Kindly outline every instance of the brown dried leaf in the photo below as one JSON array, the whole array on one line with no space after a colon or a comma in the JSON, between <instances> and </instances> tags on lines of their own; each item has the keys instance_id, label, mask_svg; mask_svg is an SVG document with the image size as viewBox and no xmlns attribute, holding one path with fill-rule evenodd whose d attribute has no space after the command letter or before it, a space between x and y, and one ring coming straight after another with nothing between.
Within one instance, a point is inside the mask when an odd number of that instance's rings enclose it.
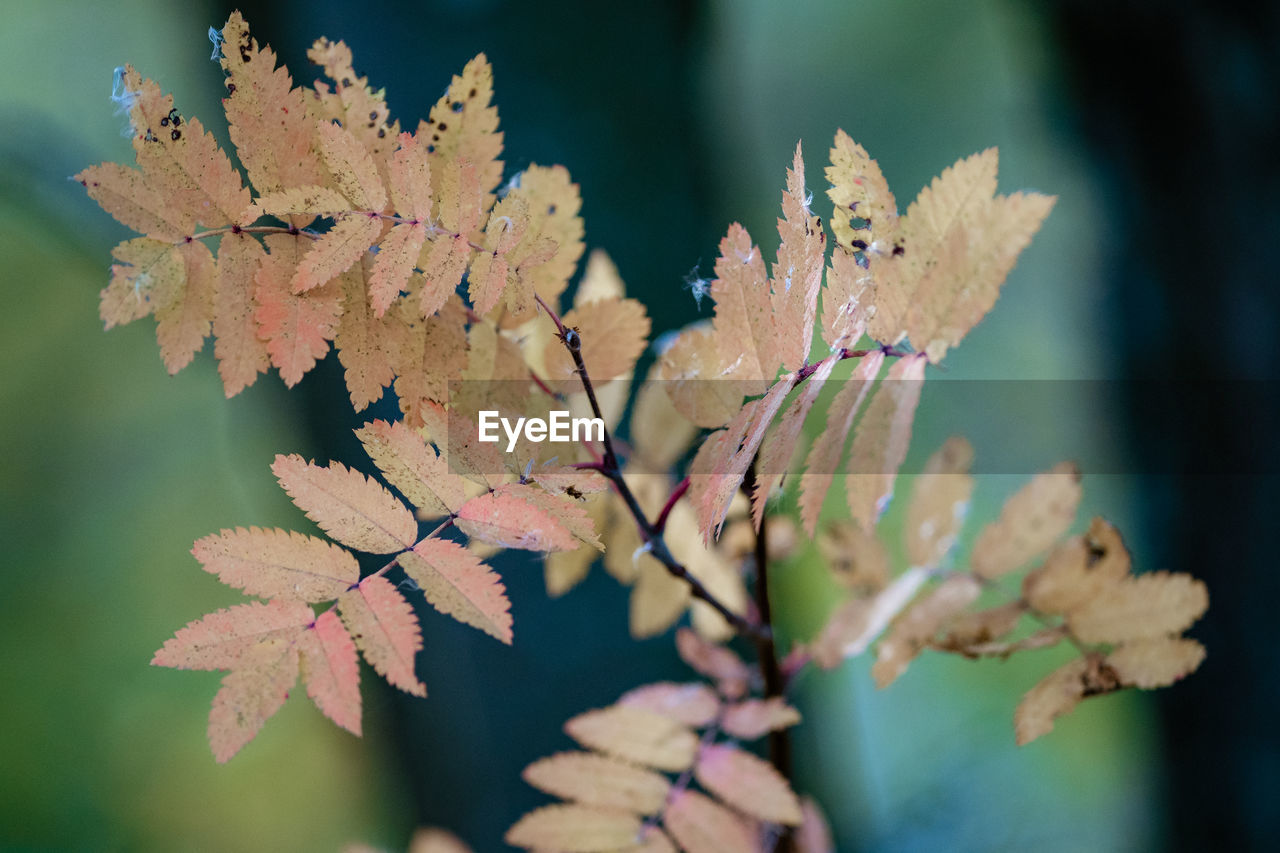
<instances>
[{"instance_id":1,"label":"brown dried leaf","mask_svg":"<svg viewBox=\"0 0 1280 853\"><path fill-rule=\"evenodd\" d=\"M915 479L904 528L907 554L912 565L937 566L953 547L967 512L974 483L969 471L973 456L972 446L963 438L953 437L929 458L921 475Z\"/></svg>"},{"instance_id":2,"label":"brown dried leaf","mask_svg":"<svg viewBox=\"0 0 1280 853\"><path fill-rule=\"evenodd\" d=\"M1180 633L1202 616L1208 605L1208 593L1204 583L1187 574L1162 571L1124 579L1107 587L1102 594L1084 603L1068 614L1068 625L1077 638L1086 643L1116 643Z\"/></svg>"},{"instance_id":3,"label":"brown dried leaf","mask_svg":"<svg viewBox=\"0 0 1280 853\"><path fill-rule=\"evenodd\" d=\"M891 631L880 643L877 650L877 660L871 671L878 687L886 687L899 677L915 657L920 653L951 618L977 599L982 587L971 575L956 574L950 576L931 592L902 614Z\"/></svg>"},{"instance_id":4,"label":"brown dried leaf","mask_svg":"<svg viewBox=\"0 0 1280 853\"><path fill-rule=\"evenodd\" d=\"M1094 518L1087 534L1066 540L1053 550L1042 566L1028 573L1023 582L1023 596L1033 608L1043 613L1066 613L1099 596L1109 587L1127 577L1131 565L1130 556L1117 530L1102 518Z\"/></svg>"},{"instance_id":5,"label":"brown dried leaf","mask_svg":"<svg viewBox=\"0 0 1280 853\"><path fill-rule=\"evenodd\" d=\"M974 545L970 560L972 568L979 576L990 578L999 577L1018 568L1045 550L1065 532L1074 520L1082 492L1080 471L1074 464L1064 462L1034 478L1006 502L998 520L984 528Z\"/></svg>"},{"instance_id":6,"label":"brown dried leaf","mask_svg":"<svg viewBox=\"0 0 1280 853\"><path fill-rule=\"evenodd\" d=\"M1205 657L1205 649L1199 642L1184 638L1167 636L1132 640L1121 645L1107 656L1106 662L1116 673L1123 684L1144 689L1151 689L1168 686L1196 670Z\"/></svg>"}]
</instances>

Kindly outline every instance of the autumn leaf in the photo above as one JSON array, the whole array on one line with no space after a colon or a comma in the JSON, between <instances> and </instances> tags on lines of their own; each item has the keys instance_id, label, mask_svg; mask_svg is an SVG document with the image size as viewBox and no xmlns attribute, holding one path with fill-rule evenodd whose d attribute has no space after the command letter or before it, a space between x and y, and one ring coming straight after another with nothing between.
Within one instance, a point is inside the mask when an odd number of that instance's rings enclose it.
<instances>
[{"instance_id":1,"label":"autumn leaf","mask_svg":"<svg viewBox=\"0 0 1280 853\"><path fill-rule=\"evenodd\" d=\"M163 95L155 81L144 80L132 66L126 66L120 81L123 89L122 103L129 105L130 127L136 159L149 185L156 188L184 216L184 221L195 222L214 228L239 221L240 214L250 205L251 195L224 152L196 118L185 118L177 111L171 96Z\"/></svg>"},{"instance_id":2,"label":"autumn leaf","mask_svg":"<svg viewBox=\"0 0 1280 853\"><path fill-rule=\"evenodd\" d=\"M212 319L212 331L215 338L215 353L227 397L231 397L255 382L258 375L270 368L271 360L266 341L258 337L254 297L257 270L267 257L259 241L241 232L224 236L220 243L217 258L217 276Z\"/></svg>"},{"instance_id":3,"label":"autumn leaf","mask_svg":"<svg viewBox=\"0 0 1280 853\"><path fill-rule=\"evenodd\" d=\"M969 472L973 456L972 446L964 438L952 437L928 459L922 472L914 481L904 528L905 541L908 557L912 565L935 566L951 551L967 512L974 482Z\"/></svg>"},{"instance_id":4,"label":"autumn leaf","mask_svg":"<svg viewBox=\"0 0 1280 853\"><path fill-rule=\"evenodd\" d=\"M313 625L300 635L299 644L303 677L308 695L319 709L336 724L358 736L361 736L361 698L359 688L359 670L356 646L336 612L330 609L317 617Z\"/></svg>"},{"instance_id":5,"label":"autumn leaf","mask_svg":"<svg viewBox=\"0 0 1280 853\"><path fill-rule=\"evenodd\" d=\"M591 302L567 312L562 319L564 326L578 330L581 342L581 357L593 382L602 382L630 373L647 343L651 323L642 304L632 298ZM548 378L554 380L569 380L577 374L574 363L561 341L555 339L549 341L544 357Z\"/></svg>"},{"instance_id":6,"label":"autumn leaf","mask_svg":"<svg viewBox=\"0 0 1280 853\"><path fill-rule=\"evenodd\" d=\"M353 548L370 553L391 553L412 547L417 538L417 523L410 511L384 488L362 474L335 462L322 468L295 455L277 455L272 467L273 472L295 504L332 537Z\"/></svg>"},{"instance_id":7,"label":"autumn leaf","mask_svg":"<svg viewBox=\"0 0 1280 853\"><path fill-rule=\"evenodd\" d=\"M654 814L663 808L670 786L665 776L599 754L584 752L564 752L537 761L525 768L521 777L531 786L560 798L604 809L614 809L641 815Z\"/></svg>"},{"instance_id":8,"label":"autumn leaf","mask_svg":"<svg viewBox=\"0 0 1280 853\"><path fill-rule=\"evenodd\" d=\"M266 602L252 602L221 610L194 621L178 631L152 658L152 665L182 669L205 670L223 670L235 668L246 651L261 642L272 639L294 637L314 620L312 609L300 601L273 600Z\"/></svg>"},{"instance_id":9,"label":"autumn leaf","mask_svg":"<svg viewBox=\"0 0 1280 853\"><path fill-rule=\"evenodd\" d=\"M715 316L712 324L721 363L734 366L733 374L749 379L773 379L781 360L780 351L775 345L774 321L770 298L769 284L762 255L743 226L734 223L719 245L720 254L715 264L716 279L712 282L710 291L715 303Z\"/></svg>"},{"instance_id":10,"label":"autumn leaf","mask_svg":"<svg viewBox=\"0 0 1280 853\"><path fill-rule=\"evenodd\" d=\"M677 650L682 660L694 670L717 682L721 694L732 699L742 697L751 678L751 671L744 661L728 648L707 641L691 630L683 628L676 633Z\"/></svg>"},{"instance_id":11,"label":"autumn leaf","mask_svg":"<svg viewBox=\"0 0 1280 853\"><path fill-rule=\"evenodd\" d=\"M805 365L809 352L823 272L826 238L819 219L809 211L809 197L805 189L804 166L800 145L797 144L792 165L787 174L787 188L783 195L783 218L777 221L781 243L772 272L771 296L774 318L774 345L777 349L783 369L798 370Z\"/></svg>"},{"instance_id":12,"label":"autumn leaf","mask_svg":"<svg viewBox=\"0 0 1280 853\"><path fill-rule=\"evenodd\" d=\"M630 689L619 698L617 704L632 708L640 708L672 719L679 723L697 728L711 724L720 713L720 699L714 690L702 683L678 684L668 681L661 681L655 684L648 684Z\"/></svg>"},{"instance_id":13,"label":"autumn leaf","mask_svg":"<svg viewBox=\"0 0 1280 853\"><path fill-rule=\"evenodd\" d=\"M794 708L788 705L782 697L775 696L767 699L749 699L730 705L725 709L721 726L727 734L745 740L756 740L768 732L784 729L799 723L801 719L799 712Z\"/></svg>"},{"instance_id":14,"label":"autumn leaf","mask_svg":"<svg viewBox=\"0 0 1280 853\"><path fill-rule=\"evenodd\" d=\"M466 534L503 547L537 551L565 551L577 549L579 541L560 519L546 509L529 502L526 495L507 491L483 494L470 500L461 507L455 520L456 526Z\"/></svg>"},{"instance_id":15,"label":"autumn leaf","mask_svg":"<svg viewBox=\"0 0 1280 853\"><path fill-rule=\"evenodd\" d=\"M618 811L606 811L579 804L558 804L539 808L525 815L506 832L505 843L515 846L541 850L556 850L565 853L592 853L596 851L632 848L641 828L641 821L636 815Z\"/></svg>"},{"instance_id":16,"label":"autumn leaf","mask_svg":"<svg viewBox=\"0 0 1280 853\"><path fill-rule=\"evenodd\" d=\"M674 795L663 815L664 826L686 853L738 853L757 850L757 830L744 818L697 791L685 790Z\"/></svg>"},{"instance_id":17,"label":"autumn leaf","mask_svg":"<svg viewBox=\"0 0 1280 853\"><path fill-rule=\"evenodd\" d=\"M395 311L378 318L369 304L368 292L374 258L366 253L359 264L354 265L338 279L341 291L340 318L334 340L354 409L359 412L381 397L385 388L391 385L396 376L395 361L402 350L409 330Z\"/></svg>"},{"instance_id":18,"label":"autumn leaf","mask_svg":"<svg viewBox=\"0 0 1280 853\"><path fill-rule=\"evenodd\" d=\"M704 788L741 811L765 821L790 825L800 824L802 818L800 803L784 777L769 763L752 754L728 744L714 744L701 747L695 766L695 777Z\"/></svg>"},{"instance_id":19,"label":"autumn leaf","mask_svg":"<svg viewBox=\"0 0 1280 853\"><path fill-rule=\"evenodd\" d=\"M426 696L426 688L415 676L414 657L422 645L420 629L412 608L391 583L381 576L369 576L338 599L338 609L350 634L370 665L391 684L413 695Z\"/></svg>"},{"instance_id":20,"label":"autumn leaf","mask_svg":"<svg viewBox=\"0 0 1280 853\"><path fill-rule=\"evenodd\" d=\"M82 184L88 195L119 222L132 230L161 242L171 244L190 234L194 226L194 218L176 207L157 186L153 185L141 171L114 163L104 163L86 168L72 178Z\"/></svg>"},{"instance_id":21,"label":"autumn leaf","mask_svg":"<svg viewBox=\"0 0 1280 853\"><path fill-rule=\"evenodd\" d=\"M418 510L419 518L427 519L452 514L466 502L464 482L460 476L450 471L447 463L419 434L402 423L375 420L356 430L356 434L372 460L389 483L400 491Z\"/></svg>"},{"instance_id":22,"label":"autumn leaf","mask_svg":"<svg viewBox=\"0 0 1280 853\"><path fill-rule=\"evenodd\" d=\"M873 530L892 497L897 472L906 456L915 412L923 389L926 360L919 356L907 356L900 359L891 366L884 380L871 397L867 410L855 431L846 466L845 491L851 517L866 530Z\"/></svg>"},{"instance_id":23,"label":"autumn leaf","mask_svg":"<svg viewBox=\"0 0 1280 853\"><path fill-rule=\"evenodd\" d=\"M509 645L512 641L512 618L509 612L510 604L498 575L466 548L447 540L428 537L398 557L399 566L420 586L428 602L439 611L485 632Z\"/></svg>"},{"instance_id":24,"label":"autumn leaf","mask_svg":"<svg viewBox=\"0 0 1280 853\"><path fill-rule=\"evenodd\" d=\"M355 214L340 217L328 231L315 240L297 266L290 284L293 293L300 294L330 282L349 269L378 240L384 229L384 222L375 216Z\"/></svg>"},{"instance_id":25,"label":"autumn leaf","mask_svg":"<svg viewBox=\"0 0 1280 853\"><path fill-rule=\"evenodd\" d=\"M904 672L909 664L950 619L976 600L982 591L977 580L966 574L953 574L900 615L889 633L879 644L876 662L871 669L878 687L888 686Z\"/></svg>"},{"instance_id":26,"label":"autumn leaf","mask_svg":"<svg viewBox=\"0 0 1280 853\"><path fill-rule=\"evenodd\" d=\"M862 358L850 378L841 387L827 411L826 426L814 442L806 458L803 472L800 477L800 505L802 522L807 534L814 536L820 512L831 485L850 430L857 415L871 391L872 385L884 360L884 352L877 350Z\"/></svg>"},{"instance_id":27,"label":"autumn leaf","mask_svg":"<svg viewBox=\"0 0 1280 853\"><path fill-rule=\"evenodd\" d=\"M468 62L461 75L454 76L448 90L431 109L429 119L420 123L416 134L419 139L430 139L434 150L429 152L432 167L466 156L477 170L477 185L484 198L481 206L487 209L491 202L491 195L501 179L503 164L498 158L503 149L503 135L498 130L498 110L491 103L493 95L493 80L492 67L482 52Z\"/></svg>"},{"instance_id":28,"label":"autumn leaf","mask_svg":"<svg viewBox=\"0 0 1280 853\"><path fill-rule=\"evenodd\" d=\"M267 45L260 46L250 35L248 25L238 11L232 13L222 30L223 46L219 60L226 77L227 97L223 100L232 141L253 186L264 195L283 189L322 184L326 176L313 140L315 124L308 114L303 89L294 88L286 68L277 66L277 57Z\"/></svg>"},{"instance_id":29,"label":"autumn leaf","mask_svg":"<svg viewBox=\"0 0 1280 853\"><path fill-rule=\"evenodd\" d=\"M614 704L607 708L585 712L565 723L565 731L583 746L603 752L625 761L661 770L676 772L686 769L693 764L698 744L697 736L686 727L671 718L644 709Z\"/></svg>"},{"instance_id":30,"label":"autumn leaf","mask_svg":"<svg viewBox=\"0 0 1280 853\"><path fill-rule=\"evenodd\" d=\"M970 559L974 571L985 578L995 578L1016 569L1045 550L1062 535L1074 520L1082 492L1078 467L1070 463L1061 463L1049 471L1038 475L1007 501L998 520L984 528L975 543Z\"/></svg>"},{"instance_id":31,"label":"autumn leaf","mask_svg":"<svg viewBox=\"0 0 1280 853\"><path fill-rule=\"evenodd\" d=\"M1155 572L1124 579L1110 586L1101 594L1079 606L1068 615L1068 625L1076 637L1087 643L1115 643L1179 633L1195 622L1208 608L1208 594L1204 583L1184 573Z\"/></svg>"},{"instance_id":32,"label":"autumn leaf","mask_svg":"<svg viewBox=\"0 0 1280 853\"><path fill-rule=\"evenodd\" d=\"M289 280L306 252L306 238L292 235L270 234L264 238L269 252L255 273L255 300L258 306L254 314L258 327L258 336L266 340L266 348L286 385L292 387L328 352L329 342L334 336L342 309L341 295L333 283L298 296L291 291Z\"/></svg>"},{"instance_id":33,"label":"autumn leaf","mask_svg":"<svg viewBox=\"0 0 1280 853\"><path fill-rule=\"evenodd\" d=\"M199 539L191 550L207 572L218 576L222 582L256 596L315 602L331 601L359 580L359 565L352 554L323 540L289 531L252 527L225 531Z\"/></svg>"},{"instance_id":34,"label":"autumn leaf","mask_svg":"<svg viewBox=\"0 0 1280 853\"><path fill-rule=\"evenodd\" d=\"M1144 689L1151 689L1168 686L1196 670L1206 654L1203 646L1195 640L1167 636L1132 640L1121 645L1107 656L1106 662L1118 675L1122 683Z\"/></svg>"},{"instance_id":35,"label":"autumn leaf","mask_svg":"<svg viewBox=\"0 0 1280 853\"><path fill-rule=\"evenodd\" d=\"M209 717L208 736L217 763L225 763L256 735L268 719L282 706L298 677L299 654L295 645L281 638L262 640L245 651L234 670L223 679L222 687L214 698Z\"/></svg>"}]
</instances>

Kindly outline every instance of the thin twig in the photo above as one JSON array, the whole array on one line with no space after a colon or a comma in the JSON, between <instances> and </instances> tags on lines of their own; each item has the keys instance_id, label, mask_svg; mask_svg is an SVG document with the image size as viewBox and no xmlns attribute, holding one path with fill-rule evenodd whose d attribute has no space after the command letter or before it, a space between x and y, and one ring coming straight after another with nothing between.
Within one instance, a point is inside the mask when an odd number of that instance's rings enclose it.
<instances>
[{"instance_id":1,"label":"thin twig","mask_svg":"<svg viewBox=\"0 0 1280 853\"><path fill-rule=\"evenodd\" d=\"M651 555L656 559L674 576L688 584L693 597L703 601L711 607L741 635L757 640L770 636L768 629L754 624L731 610L712 593L674 557L665 541L661 530L650 521L623 476L609 431L605 427L602 438L603 453L601 460L592 467L610 480L632 516ZM557 313L536 293L535 299L556 326L558 336L571 356L594 415L603 422L604 417L581 354L581 340L577 330L565 327Z\"/></svg>"}]
</instances>

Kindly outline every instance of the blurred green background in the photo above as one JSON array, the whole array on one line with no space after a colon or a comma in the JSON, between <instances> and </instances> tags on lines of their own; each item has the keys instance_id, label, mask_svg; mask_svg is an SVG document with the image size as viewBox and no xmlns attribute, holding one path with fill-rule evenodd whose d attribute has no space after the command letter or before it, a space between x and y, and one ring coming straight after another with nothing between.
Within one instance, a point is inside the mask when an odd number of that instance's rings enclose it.
<instances>
[{"instance_id":1,"label":"blurred green background","mask_svg":"<svg viewBox=\"0 0 1280 853\"><path fill-rule=\"evenodd\" d=\"M164 850L329 850L355 839L401 848L417 823L449 825L482 851L499 850L505 827L543 799L518 780L521 766L568 745L559 724L645 680L685 677L666 638L634 646L625 635L626 593L599 572L565 600L548 601L535 562L500 559L517 615L517 644L510 650L441 618L426 617L419 669L431 698L413 701L365 678L366 738L352 739L296 697L229 766L215 766L202 734L217 676L149 668L149 655L184 622L239 600L189 557L191 541L222 526L301 524L267 470L277 451L362 462L348 429L355 424L332 359L289 394L274 376L225 401L209 349L176 378L164 374L149 319L104 335L96 311L113 244L128 235L66 179L87 164L132 156L108 97L113 67L131 61L226 141L218 106L222 81L204 36L234 5L127 0L111 5L7 0L1 37L0 225L3 273L0 494L6 589L0 601L0 845L7 849ZM1208 371L1211 352L1237 374L1272 375L1275 274L1255 260L1279 227L1261 197L1275 185L1275 15L1256 5L889 2L518 3L487 1L242 4L256 36L274 46L301 82L314 78L304 50L319 35L349 42L359 71L387 90L393 115L412 128L468 58L483 50L493 62L510 172L532 162L566 164L582 187L588 247L605 247L662 332L700 316L683 279L692 268L710 274L719 238L736 218L772 253L780 192L796 139L804 140L810 186L821 192L827 146L840 126L877 157L903 209L921 185L958 158L998 144L1001 191L1030 188L1059 195L1055 211L1014 272L995 311L949 360L941 380L1113 378L1166 370ZM926 657L888 691L875 691L863 663L801 683L798 785L825 804L843 850L1026 850L1275 849L1280 768L1272 726L1277 668L1260 640L1277 591L1259 530L1276 504L1273 483L1089 477L1080 520L1103 513L1127 530L1140 567L1188 568L1209 579L1215 602L1201 630L1211 655L1201 674L1159 697L1127 695L1088 703L1029 749L1013 746L1011 712L1020 694L1054 665L1054 651L999 665ZM912 453L921 456L962 427L981 453L1014 436L1049 466L1065 444L1140 454L1149 423L1115 399L1073 424L1022 435L995 411L930 409L926 392ZM802 636L831 602L806 556L778 573L783 626ZM1020 478L983 478L971 517L991 519ZM1178 447L1177 425L1156 425Z\"/></svg>"}]
</instances>

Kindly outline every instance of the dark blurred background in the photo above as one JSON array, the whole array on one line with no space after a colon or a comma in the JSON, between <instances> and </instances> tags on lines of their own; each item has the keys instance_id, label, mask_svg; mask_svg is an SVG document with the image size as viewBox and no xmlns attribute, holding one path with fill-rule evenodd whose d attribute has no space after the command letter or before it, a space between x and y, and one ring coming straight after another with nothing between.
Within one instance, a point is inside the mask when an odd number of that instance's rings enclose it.
<instances>
[{"instance_id":1,"label":"dark blurred background","mask_svg":"<svg viewBox=\"0 0 1280 853\"><path fill-rule=\"evenodd\" d=\"M304 51L321 34L352 45L358 71L387 89L393 115L412 128L471 56L483 50L493 62L509 172L533 162L566 164L582 188L588 247L605 247L662 332L701 314L683 281L692 268L708 274L727 223L740 219L771 254L779 195L795 141L803 138L815 191L834 130L841 126L878 158L903 210L918 188L955 159L998 144L1003 192L1027 187L1059 195L1058 206L1014 272L995 311L951 357L943 379L1259 379L1237 406L1210 410L1187 398L1182 417L1159 416L1119 394L1083 400L1089 444L1147 474L1088 477L1081 519L1104 513L1125 528L1138 567L1190 570L1210 583L1212 608L1194 632L1210 649L1200 673L1165 692L1093 700L1028 749L1013 746L1011 712L1020 694L1055 664L1055 651L1004 664L925 658L888 691L875 692L862 662L801 684L798 785L826 805L842 850L1280 850L1277 664L1269 626L1280 591L1274 564L1275 478L1179 476L1185 461L1231 449L1258 414L1275 414L1277 288L1270 258L1279 242L1280 16L1276 4L1237 2L875 2L523 3L476 0L409 3L242 3L252 27L306 84L314 78ZM564 600L548 601L536 561L501 559L518 623L513 649L427 613L419 669L431 696L413 701L365 677L366 738L355 741L297 697L225 768L214 765L202 735L217 676L148 668L149 656L177 626L239 597L202 573L187 552L193 539L224 526L301 524L267 471L276 451L361 462L350 438L351 414L332 360L288 394L273 375L227 402L208 350L177 378L164 375L149 320L104 335L96 311L113 244L128 235L66 179L88 163L131 158L108 97L113 67L131 61L226 140L218 108L222 79L204 35L233 5L132 0L111 4L7 0L1 34L0 241L6 309L0 313L4 594L0 599L0 844L7 849L168 850L327 850L356 839L398 849L418 823L445 824L488 852L520 813L544 801L517 778L529 760L569 746L559 724L645 680L686 677L664 638L634 646L625 635L626 593L599 571ZM965 431L981 454L1014 436L1050 465L1080 427L1021 432L989 407L930 409L926 391L912 454L926 454L948 433ZM808 551L778 572L783 630L804 637L831 603ZM979 484L973 516L989 520L1022 478L988 476Z\"/></svg>"}]
</instances>

